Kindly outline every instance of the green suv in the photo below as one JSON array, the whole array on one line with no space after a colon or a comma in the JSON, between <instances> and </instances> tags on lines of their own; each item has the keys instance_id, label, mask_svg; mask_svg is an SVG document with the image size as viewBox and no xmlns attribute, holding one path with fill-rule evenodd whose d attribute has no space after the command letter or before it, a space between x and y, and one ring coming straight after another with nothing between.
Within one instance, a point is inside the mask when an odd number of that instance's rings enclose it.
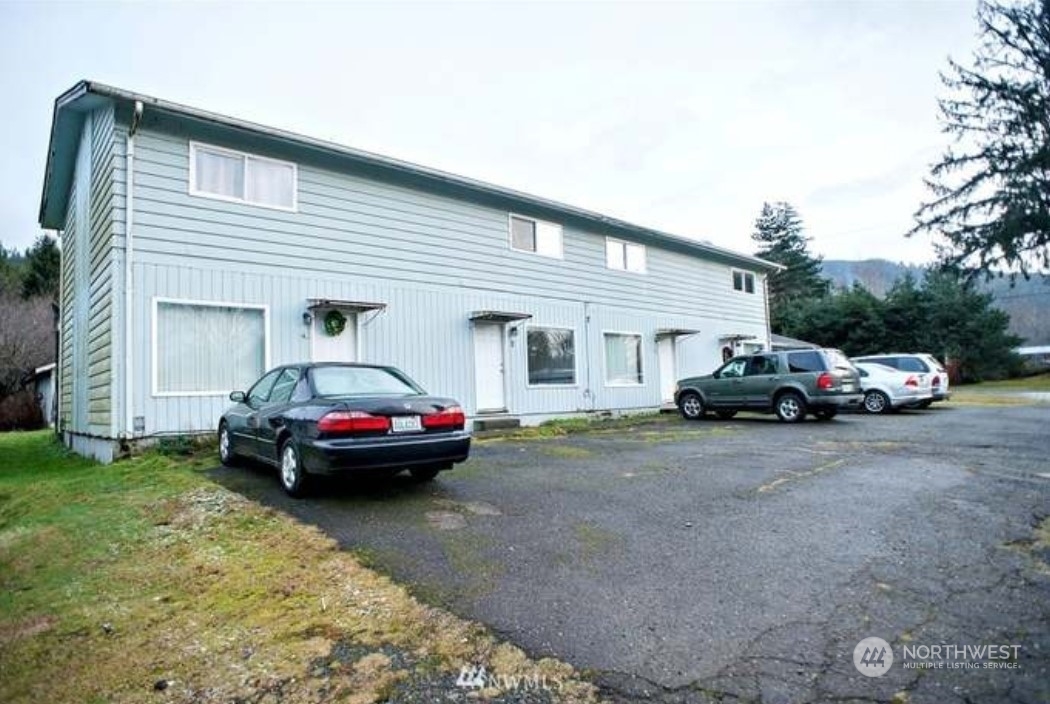
<instances>
[{"instance_id":1,"label":"green suv","mask_svg":"<svg viewBox=\"0 0 1050 704\"><path fill-rule=\"evenodd\" d=\"M809 413L823 420L831 419L843 408L859 408L863 401L859 373L841 351L833 349L808 349L776 352L764 352L732 358L710 375L686 378L676 383L675 402L684 418L691 420L703 419L710 410L724 420L743 410L774 413L784 422L800 422Z\"/></svg>"}]
</instances>

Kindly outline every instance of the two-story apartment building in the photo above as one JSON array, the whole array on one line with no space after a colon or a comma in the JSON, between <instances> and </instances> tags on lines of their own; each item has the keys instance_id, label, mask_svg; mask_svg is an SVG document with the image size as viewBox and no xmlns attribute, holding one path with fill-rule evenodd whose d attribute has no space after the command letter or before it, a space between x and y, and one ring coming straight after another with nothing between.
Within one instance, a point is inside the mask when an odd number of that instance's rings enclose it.
<instances>
[{"instance_id":1,"label":"two-story apartment building","mask_svg":"<svg viewBox=\"0 0 1050 704\"><path fill-rule=\"evenodd\" d=\"M39 224L61 233L62 265L58 424L68 445L108 462L122 445L162 434L212 432L232 390L242 390L271 365L310 359L376 362L398 366L432 392L459 398L473 421L505 417L532 424L553 416L607 410L617 412L657 408L670 399L676 378L712 370L726 351L768 346L766 276L775 266L753 257L670 235L516 191L91 82L81 82L56 99Z\"/></svg>"}]
</instances>

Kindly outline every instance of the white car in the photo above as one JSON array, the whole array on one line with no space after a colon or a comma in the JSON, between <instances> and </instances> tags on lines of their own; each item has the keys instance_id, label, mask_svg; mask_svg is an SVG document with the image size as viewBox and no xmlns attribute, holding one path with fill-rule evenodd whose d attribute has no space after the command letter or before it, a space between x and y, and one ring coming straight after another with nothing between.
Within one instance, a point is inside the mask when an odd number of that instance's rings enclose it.
<instances>
[{"instance_id":1,"label":"white car","mask_svg":"<svg viewBox=\"0 0 1050 704\"><path fill-rule=\"evenodd\" d=\"M870 362L852 361L860 374L861 387L864 393L863 407L868 413L877 414L886 413L907 406L914 406L930 400L933 396L931 384L932 374L913 372L904 372L883 364Z\"/></svg>"},{"instance_id":2,"label":"white car","mask_svg":"<svg viewBox=\"0 0 1050 704\"><path fill-rule=\"evenodd\" d=\"M891 367L903 372L909 372L929 375L932 394L931 398L918 402L916 407L925 408L935 401L945 401L950 398L949 381L949 376L944 366L932 355L925 353L910 353L908 354L890 354L868 355L851 359L855 363L877 363Z\"/></svg>"}]
</instances>

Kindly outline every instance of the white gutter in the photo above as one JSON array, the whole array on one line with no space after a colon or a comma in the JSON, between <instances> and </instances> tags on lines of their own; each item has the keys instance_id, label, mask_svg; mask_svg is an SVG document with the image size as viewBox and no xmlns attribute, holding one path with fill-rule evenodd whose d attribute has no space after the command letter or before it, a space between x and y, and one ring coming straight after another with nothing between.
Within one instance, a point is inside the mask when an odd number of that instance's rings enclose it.
<instances>
[{"instance_id":1,"label":"white gutter","mask_svg":"<svg viewBox=\"0 0 1050 704\"><path fill-rule=\"evenodd\" d=\"M125 210L125 264L124 281L125 285L124 316L124 380L125 438L134 437L133 380L133 282L133 234L134 212L134 155L135 151L134 138L144 109L142 101L135 101L134 111L126 139Z\"/></svg>"}]
</instances>

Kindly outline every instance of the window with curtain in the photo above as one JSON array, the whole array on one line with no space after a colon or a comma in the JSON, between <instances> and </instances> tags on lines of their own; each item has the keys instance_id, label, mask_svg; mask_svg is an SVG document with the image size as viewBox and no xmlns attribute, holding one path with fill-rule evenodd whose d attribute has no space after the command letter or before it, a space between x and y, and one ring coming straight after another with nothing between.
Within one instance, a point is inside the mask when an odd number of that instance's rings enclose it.
<instances>
[{"instance_id":1,"label":"window with curtain","mask_svg":"<svg viewBox=\"0 0 1050 704\"><path fill-rule=\"evenodd\" d=\"M573 329L557 328L529 327L527 334L527 356L528 384L533 385L574 385L576 381L575 342Z\"/></svg>"},{"instance_id":2,"label":"window with curtain","mask_svg":"<svg viewBox=\"0 0 1050 704\"><path fill-rule=\"evenodd\" d=\"M156 392L160 394L225 394L235 390L245 390L265 372L266 359L265 310L230 306L218 306L171 302L158 302L156 308L155 330Z\"/></svg>"},{"instance_id":3,"label":"window with curtain","mask_svg":"<svg viewBox=\"0 0 1050 704\"><path fill-rule=\"evenodd\" d=\"M604 333L606 371L606 383L613 385L639 385L643 383L642 353L642 340L641 335L613 333Z\"/></svg>"},{"instance_id":4,"label":"window with curtain","mask_svg":"<svg viewBox=\"0 0 1050 704\"><path fill-rule=\"evenodd\" d=\"M295 164L195 143L191 143L191 157L193 168L192 194L239 201L254 205L293 210L297 204L297 168Z\"/></svg>"}]
</instances>

